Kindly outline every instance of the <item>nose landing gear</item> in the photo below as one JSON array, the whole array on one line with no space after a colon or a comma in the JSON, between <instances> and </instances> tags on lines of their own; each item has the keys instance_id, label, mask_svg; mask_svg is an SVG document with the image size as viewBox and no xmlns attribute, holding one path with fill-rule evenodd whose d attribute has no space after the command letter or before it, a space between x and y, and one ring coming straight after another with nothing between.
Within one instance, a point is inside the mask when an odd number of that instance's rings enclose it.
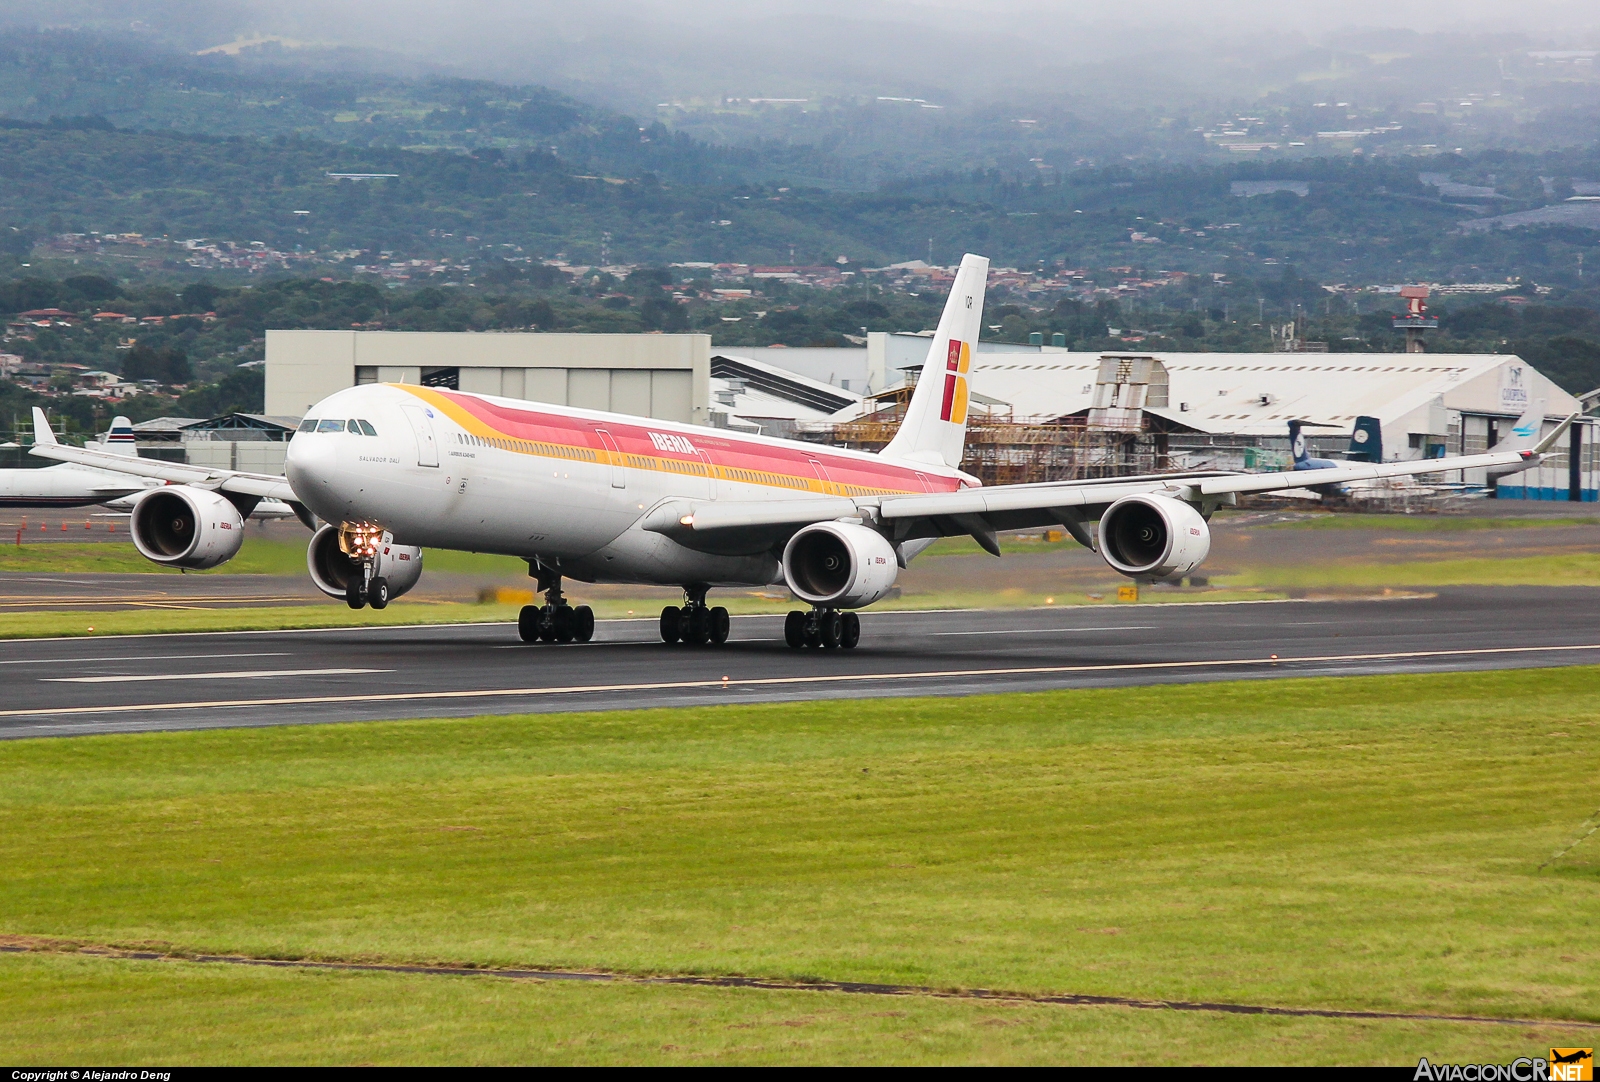
<instances>
[{"instance_id":1,"label":"nose landing gear","mask_svg":"<svg viewBox=\"0 0 1600 1082\"><path fill-rule=\"evenodd\" d=\"M347 606L356 611L369 604L375 611L385 609L390 599L390 587L385 577L375 575L378 547L382 543L383 531L381 527L365 523L343 523L338 534L338 544L341 551L359 566L359 573L351 575L346 582L345 595Z\"/></svg>"},{"instance_id":2,"label":"nose landing gear","mask_svg":"<svg viewBox=\"0 0 1600 1082\"><path fill-rule=\"evenodd\" d=\"M785 622L785 641L790 648L854 649L860 640L860 621L857 613L828 608L818 608L810 611L793 610L788 613Z\"/></svg>"},{"instance_id":3,"label":"nose landing gear","mask_svg":"<svg viewBox=\"0 0 1600 1082\"><path fill-rule=\"evenodd\" d=\"M567 602L561 590L561 577L540 566L530 563L530 574L536 578L539 589L544 592L546 603L542 606L527 605L520 610L518 620L519 636L523 642L566 643L591 641L595 626L593 609L586 605L574 607Z\"/></svg>"},{"instance_id":4,"label":"nose landing gear","mask_svg":"<svg viewBox=\"0 0 1600 1082\"><path fill-rule=\"evenodd\" d=\"M692 645L723 645L728 639L730 628L730 615L725 607L708 607L704 601L709 587L695 585L684 587L686 602L684 606L665 606L660 615L660 634L663 641L670 644L680 642Z\"/></svg>"}]
</instances>

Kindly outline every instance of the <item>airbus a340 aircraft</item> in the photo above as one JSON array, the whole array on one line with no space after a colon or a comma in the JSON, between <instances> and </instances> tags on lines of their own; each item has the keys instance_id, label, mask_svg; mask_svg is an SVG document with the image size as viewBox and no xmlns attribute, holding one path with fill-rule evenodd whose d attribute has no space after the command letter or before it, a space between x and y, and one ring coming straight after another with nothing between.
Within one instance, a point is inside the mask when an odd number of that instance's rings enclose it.
<instances>
[{"instance_id":1,"label":"airbus a340 aircraft","mask_svg":"<svg viewBox=\"0 0 1600 1082\"><path fill-rule=\"evenodd\" d=\"M686 603L664 609L659 630L665 642L721 643L728 637L728 612L706 604L710 588L784 585L811 608L790 612L784 629L790 646L855 647L861 631L855 611L887 596L907 562L939 536L969 535L998 556L997 531L1060 525L1125 576L1149 581L1188 573L1209 553L1209 517L1239 493L1291 489L1305 484L1305 473L1244 474L1209 472L989 487L961 471L974 342L979 338L988 260L969 254L962 261L903 424L881 454L858 452L641 418L411 385L365 385L337 392L311 408L288 447L287 478L124 460L123 467L181 482L140 496L130 528L139 551L160 564L210 568L232 557L242 540L241 517L262 497L280 498L327 521L309 542L308 568L317 587L353 606L380 608L412 587L420 576L423 546L511 555L527 560L547 603L523 608L518 628L524 641L586 641L594 631L591 610L566 604L561 580L681 586ZM1348 464L1319 472L1319 483L1486 467L1524 469L1537 465L1559 431L1533 448L1419 462ZM36 412L38 455L111 467L102 452L57 446Z\"/></svg>"}]
</instances>

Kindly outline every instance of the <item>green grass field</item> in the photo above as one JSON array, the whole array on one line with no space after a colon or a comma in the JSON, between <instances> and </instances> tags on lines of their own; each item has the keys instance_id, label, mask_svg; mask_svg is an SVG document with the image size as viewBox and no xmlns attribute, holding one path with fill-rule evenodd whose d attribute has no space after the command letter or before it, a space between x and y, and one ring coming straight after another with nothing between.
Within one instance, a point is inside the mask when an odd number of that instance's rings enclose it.
<instances>
[{"instance_id":1,"label":"green grass field","mask_svg":"<svg viewBox=\"0 0 1600 1082\"><path fill-rule=\"evenodd\" d=\"M1600 1021L1600 846L1594 839L1541 870L1597 809L1592 767L1600 747L1599 670L1572 668L1504 673L1221 684L943 700L896 700L514 717L24 741L0 744L0 932L191 952L847 980L1291 1005ZM606 1062L1405 1062L1527 1055L1563 1028L1262 1018L698 988L516 984L489 979L262 971L52 955L0 955L0 1055L15 1062Z\"/></svg>"}]
</instances>

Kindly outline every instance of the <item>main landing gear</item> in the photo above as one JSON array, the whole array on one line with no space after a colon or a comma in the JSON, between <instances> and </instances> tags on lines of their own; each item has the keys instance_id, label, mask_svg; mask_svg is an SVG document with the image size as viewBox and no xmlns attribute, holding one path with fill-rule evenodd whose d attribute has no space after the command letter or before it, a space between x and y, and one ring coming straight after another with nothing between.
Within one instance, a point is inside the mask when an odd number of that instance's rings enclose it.
<instances>
[{"instance_id":1,"label":"main landing gear","mask_svg":"<svg viewBox=\"0 0 1600 1082\"><path fill-rule=\"evenodd\" d=\"M828 608L818 608L809 611L793 610L788 613L785 623L785 641L790 648L854 649L860 640L860 621L857 613Z\"/></svg>"},{"instance_id":2,"label":"main landing gear","mask_svg":"<svg viewBox=\"0 0 1600 1082\"><path fill-rule=\"evenodd\" d=\"M725 607L707 607L705 599L708 588L703 586L685 587L685 606L665 606L660 615L660 636L665 643L705 644L722 645L727 641L730 629L730 615Z\"/></svg>"},{"instance_id":3,"label":"main landing gear","mask_svg":"<svg viewBox=\"0 0 1600 1082\"><path fill-rule=\"evenodd\" d=\"M587 605L574 607L565 600L560 587L560 577L543 569L530 566L530 573L536 577L539 587L545 594L546 603L542 606L527 605L520 610L518 621L519 637L525 642L563 643L591 641L594 632L595 620L592 609Z\"/></svg>"}]
</instances>

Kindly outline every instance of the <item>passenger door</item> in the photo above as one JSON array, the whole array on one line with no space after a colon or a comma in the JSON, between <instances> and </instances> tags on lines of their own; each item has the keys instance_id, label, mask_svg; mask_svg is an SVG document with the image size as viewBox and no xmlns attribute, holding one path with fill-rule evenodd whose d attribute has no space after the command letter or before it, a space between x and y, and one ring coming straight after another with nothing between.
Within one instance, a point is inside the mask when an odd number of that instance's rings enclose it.
<instances>
[{"instance_id":1,"label":"passenger door","mask_svg":"<svg viewBox=\"0 0 1600 1082\"><path fill-rule=\"evenodd\" d=\"M431 411L422 406L408 405L402 408L412 428L417 444L417 465L424 467L439 467L439 459L435 435L431 421Z\"/></svg>"},{"instance_id":2,"label":"passenger door","mask_svg":"<svg viewBox=\"0 0 1600 1082\"><path fill-rule=\"evenodd\" d=\"M606 429L595 429L606 450L610 467L610 482L612 488L625 490L627 486L626 472L618 446L611 434Z\"/></svg>"}]
</instances>

